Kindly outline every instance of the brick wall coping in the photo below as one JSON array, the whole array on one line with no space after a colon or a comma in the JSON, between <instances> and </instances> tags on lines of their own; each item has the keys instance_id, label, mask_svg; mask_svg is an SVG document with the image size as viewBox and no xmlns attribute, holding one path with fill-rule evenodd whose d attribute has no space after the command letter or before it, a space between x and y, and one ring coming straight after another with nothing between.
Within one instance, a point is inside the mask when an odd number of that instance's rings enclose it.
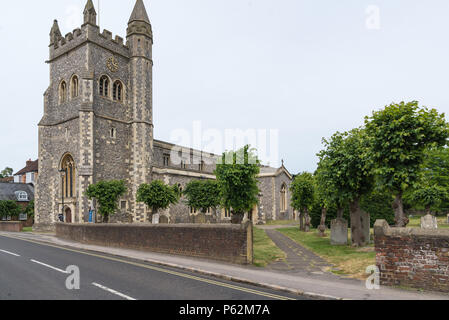
<instances>
[{"instance_id":1,"label":"brick wall coping","mask_svg":"<svg viewBox=\"0 0 449 320\"><path fill-rule=\"evenodd\" d=\"M82 224L70 223L63 223L59 222L55 224L61 225L76 226L80 226L90 228L123 228L127 227L140 228L186 228L197 229L201 228L206 229L218 229L225 228L234 229L238 230L247 228L249 222L241 224L228 224L224 223L220 224L159 224L141 223L137 224L131 223L86 223Z\"/></svg>"},{"instance_id":2,"label":"brick wall coping","mask_svg":"<svg viewBox=\"0 0 449 320\"><path fill-rule=\"evenodd\" d=\"M439 229L435 230L416 228L396 228L390 227L386 220L377 220L374 226L374 233L375 237L390 236L413 236L434 237L449 238L449 229Z\"/></svg>"}]
</instances>

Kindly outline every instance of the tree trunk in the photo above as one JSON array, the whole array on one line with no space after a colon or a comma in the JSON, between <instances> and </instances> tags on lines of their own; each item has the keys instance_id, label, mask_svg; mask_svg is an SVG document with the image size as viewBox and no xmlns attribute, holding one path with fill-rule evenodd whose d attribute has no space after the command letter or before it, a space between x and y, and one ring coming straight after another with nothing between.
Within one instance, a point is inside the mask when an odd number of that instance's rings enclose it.
<instances>
[{"instance_id":1,"label":"tree trunk","mask_svg":"<svg viewBox=\"0 0 449 320\"><path fill-rule=\"evenodd\" d=\"M365 237L367 230L364 230L365 227L363 221L363 216L367 215L360 207L358 197L352 202L350 204L350 210L351 230L351 234L352 246L356 247L360 247L368 244L370 239Z\"/></svg>"},{"instance_id":2,"label":"tree trunk","mask_svg":"<svg viewBox=\"0 0 449 320\"><path fill-rule=\"evenodd\" d=\"M402 192L401 192L397 194L395 199L393 203L393 209L395 213L395 221L396 227L406 227L409 222L409 220L404 213L402 196Z\"/></svg>"},{"instance_id":3,"label":"tree trunk","mask_svg":"<svg viewBox=\"0 0 449 320\"><path fill-rule=\"evenodd\" d=\"M309 232L310 230L311 223L310 222L310 216L307 208L305 211L305 217L304 230L305 232Z\"/></svg>"},{"instance_id":4,"label":"tree trunk","mask_svg":"<svg viewBox=\"0 0 449 320\"><path fill-rule=\"evenodd\" d=\"M425 210L426 208L426 213L427 215L431 215L431 206L430 205L426 206Z\"/></svg>"},{"instance_id":5,"label":"tree trunk","mask_svg":"<svg viewBox=\"0 0 449 320\"><path fill-rule=\"evenodd\" d=\"M108 223L109 221L109 215L105 215L107 214L103 215L103 223Z\"/></svg>"},{"instance_id":6,"label":"tree trunk","mask_svg":"<svg viewBox=\"0 0 449 320\"><path fill-rule=\"evenodd\" d=\"M304 222L304 210L301 210L299 214L300 226L300 231L305 231Z\"/></svg>"},{"instance_id":7,"label":"tree trunk","mask_svg":"<svg viewBox=\"0 0 449 320\"><path fill-rule=\"evenodd\" d=\"M326 221L327 209L328 208L324 207L322 209L320 225L318 228L320 238L325 236L326 225Z\"/></svg>"},{"instance_id":8,"label":"tree trunk","mask_svg":"<svg viewBox=\"0 0 449 320\"><path fill-rule=\"evenodd\" d=\"M339 219L343 219L344 209L340 207L337 209L337 218Z\"/></svg>"}]
</instances>

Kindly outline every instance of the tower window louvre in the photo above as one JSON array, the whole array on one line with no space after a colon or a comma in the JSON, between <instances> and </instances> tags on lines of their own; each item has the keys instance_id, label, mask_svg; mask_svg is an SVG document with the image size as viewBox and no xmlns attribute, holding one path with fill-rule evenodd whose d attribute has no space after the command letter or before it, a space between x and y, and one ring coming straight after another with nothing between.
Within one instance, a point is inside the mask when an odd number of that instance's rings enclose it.
<instances>
[{"instance_id":1,"label":"tower window louvre","mask_svg":"<svg viewBox=\"0 0 449 320\"><path fill-rule=\"evenodd\" d=\"M108 77L104 76L100 78L99 88L100 94L100 96L107 97L109 96L109 81Z\"/></svg>"}]
</instances>

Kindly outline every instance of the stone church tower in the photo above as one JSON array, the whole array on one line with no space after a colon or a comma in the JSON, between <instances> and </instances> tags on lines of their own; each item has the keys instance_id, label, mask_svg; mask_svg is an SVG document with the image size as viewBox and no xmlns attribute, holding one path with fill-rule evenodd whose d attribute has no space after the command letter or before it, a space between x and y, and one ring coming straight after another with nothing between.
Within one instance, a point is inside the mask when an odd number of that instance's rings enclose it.
<instances>
[{"instance_id":1,"label":"stone church tower","mask_svg":"<svg viewBox=\"0 0 449 320\"><path fill-rule=\"evenodd\" d=\"M50 51L48 63L50 67L50 84L44 95L44 115L39 124L39 175L36 187L36 207L35 230L52 230L59 214L63 214L66 222L83 223L89 221L89 212L93 204L83 195L89 185L102 180L121 179L127 181L128 193L120 201L121 221L146 222L146 210L144 205L136 202L137 189L140 184L150 182L152 178L153 139L152 76L152 53L153 39L152 28L142 0L137 0L128 24L126 42L119 36L113 38L111 32L105 30L101 33L97 21L97 15L92 0L88 0L84 10L84 24L63 37L56 19L50 31Z\"/></svg>"}]
</instances>

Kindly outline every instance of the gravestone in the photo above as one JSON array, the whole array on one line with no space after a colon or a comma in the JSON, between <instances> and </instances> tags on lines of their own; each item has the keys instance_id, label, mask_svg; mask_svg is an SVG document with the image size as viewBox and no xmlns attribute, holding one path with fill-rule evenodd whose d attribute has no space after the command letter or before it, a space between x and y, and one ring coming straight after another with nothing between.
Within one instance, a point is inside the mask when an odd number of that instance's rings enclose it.
<instances>
[{"instance_id":1,"label":"gravestone","mask_svg":"<svg viewBox=\"0 0 449 320\"><path fill-rule=\"evenodd\" d=\"M421 217L421 228L424 229L438 229L437 218L434 216L430 214L424 215L426 216Z\"/></svg>"},{"instance_id":2,"label":"gravestone","mask_svg":"<svg viewBox=\"0 0 449 320\"><path fill-rule=\"evenodd\" d=\"M365 239L365 244L367 245L371 243L370 234L370 215L362 210L361 213L361 222L363 230L363 235Z\"/></svg>"},{"instance_id":3,"label":"gravestone","mask_svg":"<svg viewBox=\"0 0 449 320\"><path fill-rule=\"evenodd\" d=\"M159 224L160 216L159 214L153 214L152 217L152 224Z\"/></svg>"},{"instance_id":4,"label":"gravestone","mask_svg":"<svg viewBox=\"0 0 449 320\"><path fill-rule=\"evenodd\" d=\"M345 219L339 218L336 219L331 221L331 244L334 245L347 245L348 243L348 223Z\"/></svg>"},{"instance_id":5,"label":"gravestone","mask_svg":"<svg viewBox=\"0 0 449 320\"><path fill-rule=\"evenodd\" d=\"M167 216L163 215L161 217L160 215L159 223L162 224L168 224L169 222L169 220Z\"/></svg>"}]
</instances>

